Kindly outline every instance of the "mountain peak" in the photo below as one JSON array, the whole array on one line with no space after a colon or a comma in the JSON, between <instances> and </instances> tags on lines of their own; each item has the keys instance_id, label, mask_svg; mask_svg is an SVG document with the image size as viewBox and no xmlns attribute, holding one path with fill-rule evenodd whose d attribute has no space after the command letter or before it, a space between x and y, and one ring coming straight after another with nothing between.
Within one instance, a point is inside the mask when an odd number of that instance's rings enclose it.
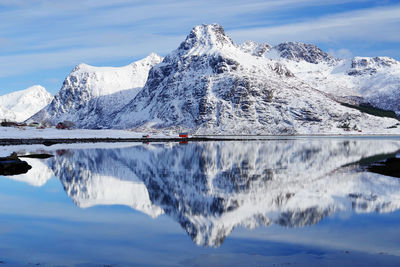
<instances>
[{"instance_id":1,"label":"mountain peak","mask_svg":"<svg viewBox=\"0 0 400 267\"><path fill-rule=\"evenodd\" d=\"M144 66L149 65L153 66L156 65L162 61L163 59L162 57L155 53L150 53L148 56L138 61L131 63L131 65Z\"/></svg>"},{"instance_id":2,"label":"mountain peak","mask_svg":"<svg viewBox=\"0 0 400 267\"><path fill-rule=\"evenodd\" d=\"M188 36L187 36L185 41L181 43L179 49L188 50L198 48L202 48L202 49L206 48L211 49L216 47L220 48L234 45L232 40L225 34L223 27L218 24L203 24L194 27Z\"/></svg>"},{"instance_id":3,"label":"mountain peak","mask_svg":"<svg viewBox=\"0 0 400 267\"><path fill-rule=\"evenodd\" d=\"M272 48L277 51L280 55L280 57L299 62L299 61L303 60L310 63L317 64L321 62L327 62L327 63L335 61L335 58L328 54L324 52L316 46L312 44L307 44L299 42L284 42Z\"/></svg>"},{"instance_id":4,"label":"mountain peak","mask_svg":"<svg viewBox=\"0 0 400 267\"><path fill-rule=\"evenodd\" d=\"M64 81L61 89L56 95L51 104L32 117L33 120L39 121L48 120L55 124L60 121L66 120L73 121L77 127L84 128L94 128L105 127L101 124L106 116L118 110L132 100L145 84L148 76L149 71L152 67L160 62L163 59L155 54L150 54L148 57L125 66L119 67L98 67L92 66L82 63L76 66Z\"/></svg>"}]
</instances>

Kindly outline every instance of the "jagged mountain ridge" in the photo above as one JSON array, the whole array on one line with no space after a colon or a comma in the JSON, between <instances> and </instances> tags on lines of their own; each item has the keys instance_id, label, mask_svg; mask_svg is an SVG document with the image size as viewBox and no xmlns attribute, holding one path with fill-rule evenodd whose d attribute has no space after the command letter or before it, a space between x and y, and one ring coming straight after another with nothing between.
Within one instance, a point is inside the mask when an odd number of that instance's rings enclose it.
<instances>
[{"instance_id":1,"label":"jagged mountain ridge","mask_svg":"<svg viewBox=\"0 0 400 267\"><path fill-rule=\"evenodd\" d=\"M349 59L341 59L333 57L314 45L295 42L286 42L270 48L257 56L273 59L278 61L290 70L297 77L314 88L331 95L335 98L339 97L340 101L344 98L355 104L369 104L377 108L395 111L399 116L400 112L400 63L394 59L389 57L356 57ZM257 47L261 45L253 42L252 49L241 48L243 51L256 55Z\"/></svg>"},{"instance_id":2,"label":"jagged mountain ridge","mask_svg":"<svg viewBox=\"0 0 400 267\"><path fill-rule=\"evenodd\" d=\"M51 102L53 98L51 94L43 87L39 85L35 85L23 90L0 96L0 119L4 120L22 122L24 121L45 107Z\"/></svg>"},{"instance_id":3,"label":"jagged mountain ridge","mask_svg":"<svg viewBox=\"0 0 400 267\"><path fill-rule=\"evenodd\" d=\"M324 52L316 46L312 44L308 44L297 42L285 42L275 46L270 49L265 51L262 55L267 55L267 57L276 59L283 58L297 62L301 61L305 61L309 63L317 64L322 62L329 63L333 63L337 60L330 55Z\"/></svg>"},{"instance_id":4,"label":"jagged mountain ridge","mask_svg":"<svg viewBox=\"0 0 400 267\"><path fill-rule=\"evenodd\" d=\"M123 67L95 67L84 64L80 64L74 68L65 80L61 89L55 96L50 105L33 116L30 120L39 121L49 121L53 124L66 120L74 122L78 128L102 128L108 126L100 123L102 122L106 123L111 113L115 112L134 98L144 85L147 79L148 72L151 67L161 62L162 58L157 55L152 53L147 57Z\"/></svg>"},{"instance_id":5,"label":"jagged mountain ridge","mask_svg":"<svg viewBox=\"0 0 400 267\"><path fill-rule=\"evenodd\" d=\"M187 232L196 244L206 246L219 246L234 228L240 225L251 228L263 225L277 224L290 227L297 227L317 223L325 217L337 211L374 212L390 212L400 208L400 200L398 196L399 180L365 173L360 174L343 171L342 167L358 161L362 158L399 151L400 145L397 141L354 140L350 141L337 139L320 139L318 140L296 140L261 142L234 142L195 143L183 146L176 144L147 146L141 145L116 149L76 149L58 153L47 162L55 174L61 181L68 195L81 207L103 204L121 204L130 206L154 217L164 213L176 220Z\"/></svg>"},{"instance_id":6,"label":"jagged mountain ridge","mask_svg":"<svg viewBox=\"0 0 400 267\"><path fill-rule=\"evenodd\" d=\"M176 50L167 55L162 62L151 69L147 83L134 99L121 110L114 114L115 119L111 124L118 128L131 128L141 131L166 131L187 130L199 134L259 134L336 133L344 131L339 127L343 121L349 122L354 128L375 132L386 132L389 127L397 123L396 120L384 119L360 113L359 111L342 106L326 94L314 88L295 76L290 70L278 61L264 57L255 56L263 46L266 52L269 45L247 45L246 49L233 43L219 24L196 26ZM325 53L313 52L315 47L305 46L308 54L320 60L334 60ZM288 49L281 48L283 54Z\"/></svg>"}]
</instances>

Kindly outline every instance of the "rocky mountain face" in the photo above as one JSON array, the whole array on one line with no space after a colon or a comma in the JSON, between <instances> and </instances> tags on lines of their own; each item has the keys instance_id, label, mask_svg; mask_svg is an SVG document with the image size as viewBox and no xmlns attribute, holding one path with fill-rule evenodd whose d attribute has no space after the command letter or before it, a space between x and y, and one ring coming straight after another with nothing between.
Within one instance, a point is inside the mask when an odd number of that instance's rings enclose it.
<instances>
[{"instance_id":1,"label":"rocky mountain face","mask_svg":"<svg viewBox=\"0 0 400 267\"><path fill-rule=\"evenodd\" d=\"M282 58L295 61L297 62L301 61L305 61L309 63L316 64L324 62L327 63L335 63L335 58L328 54L324 52L316 46L312 44L307 44L296 42L285 42L273 47L268 52L270 58L274 53L280 57L278 58ZM264 56L268 53L263 53Z\"/></svg>"},{"instance_id":2,"label":"rocky mountain face","mask_svg":"<svg viewBox=\"0 0 400 267\"><path fill-rule=\"evenodd\" d=\"M300 227L320 222L325 217L338 211L367 212L390 212L400 208L400 199L398 195L400 184L399 179L362 172L355 172L356 168L351 166L363 159L381 154L396 153L400 150L400 143L395 140L390 140L379 142L369 139L344 140L340 139L325 139L303 140L295 140L260 142L223 142L193 143L185 145L174 144L142 145L111 149L85 149L59 150L47 162L50 169L60 179L67 194L79 207L88 207L96 205L126 205L143 212L154 218L164 213L178 222L196 244L204 246L219 246L235 227L242 226L249 228L274 224L290 227Z\"/></svg>"},{"instance_id":3,"label":"rocky mountain face","mask_svg":"<svg viewBox=\"0 0 400 267\"><path fill-rule=\"evenodd\" d=\"M139 92L146 82L150 68L160 62L162 58L155 54L151 54L147 57L124 67L95 67L84 64L81 64L75 67L65 80L61 89L55 96L50 105L33 116L30 120L39 121L49 121L53 124L66 120L74 122L77 128L96 128L111 127L107 123L107 117L109 120L109 115L128 103Z\"/></svg>"},{"instance_id":4,"label":"rocky mountain face","mask_svg":"<svg viewBox=\"0 0 400 267\"><path fill-rule=\"evenodd\" d=\"M266 43L259 44L255 42L250 40L251 41L247 41L240 46L241 50L247 53L249 53L255 56L262 56L272 48L272 46Z\"/></svg>"},{"instance_id":5,"label":"rocky mountain face","mask_svg":"<svg viewBox=\"0 0 400 267\"><path fill-rule=\"evenodd\" d=\"M39 85L35 85L24 90L14 92L6 95L0 96L0 120L4 120L22 122L24 121L45 107L51 102L53 98L51 94L47 92L45 88Z\"/></svg>"},{"instance_id":6,"label":"rocky mountain face","mask_svg":"<svg viewBox=\"0 0 400 267\"><path fill-rule=\"evenodd\" d=\"M271 48L267 44L259 45L250 42L240 47L233 43L219 24L196 26L179 47L164 58L163 62L153 67L150 71L146 85L124 108L112 115L116 119L110 124L118 128L131 128L141 131L170 131L185 130L198 134L277 134L338 133L343 131L342 124L351 125L349 129L371 132L379 132L396 131L389 128L396 124L396 120L376 117L360 113L359 111L342 106L322 90L317 89L296 76L290 68L276 60L257 55L268 55L269 51L277 51L289 61L297 62L303 57L306 63L314 65L319 62L334 62L334 59L314 46L295 43L287 43Z\"/></svg>"}]
</instances>

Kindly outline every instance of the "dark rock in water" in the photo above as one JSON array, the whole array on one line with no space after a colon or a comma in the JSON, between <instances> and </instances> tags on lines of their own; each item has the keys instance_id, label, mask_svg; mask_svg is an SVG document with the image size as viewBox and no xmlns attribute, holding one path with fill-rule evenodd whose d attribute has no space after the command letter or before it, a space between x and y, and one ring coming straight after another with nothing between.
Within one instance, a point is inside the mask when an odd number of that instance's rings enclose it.
<instances>
[{"instance_id":1,"label":"dark rock in water","mask_svg":"<svg viewBox=\"0 0 400 267\"><path fill-rule=\"evenodd\" d=\"M28 172L28 170L32 168L26 161L21 161L14 153L8 157L4 157L0 158L0 175L14 175L23 174Z\"/></svg>"},{"instance_id":2,"label":"dark rock in water","mask_svg":"<svg viewBox=\"0 0 400 267\"><path fill-rule=\"evenodd\" d=\"M367 168L371 172L394 177L400 178L400 158L389 158L384 161L376 163L375 163Z\"/></svg>"},{"instance_id":3,"label":"dark rock in water","mask_svg":"<svg viewBox=\"0 0 400 267\"><path fill-rule=\"evenodd\" d=\"M23 174L28 172L28 170L32 168L26 161L16 160L11 160L7 161L0 161L0 175L14 175Z\"/></svg>"}]
</instances>

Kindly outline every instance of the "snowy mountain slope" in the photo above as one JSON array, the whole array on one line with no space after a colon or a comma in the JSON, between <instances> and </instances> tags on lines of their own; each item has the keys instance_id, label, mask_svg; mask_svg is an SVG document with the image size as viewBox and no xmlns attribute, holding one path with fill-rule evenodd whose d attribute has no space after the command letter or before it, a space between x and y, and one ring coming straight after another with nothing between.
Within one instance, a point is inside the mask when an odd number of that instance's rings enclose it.
<instances>
[{"instance_id":1,"label":"snowy mountain slope","mask_svg":"<svg viewBox=\"0 0 400 267\"><path fill-rule=\"evenodd\" d=\"M14 92L6 95L0 96L0 119L3 120L22 122L24 121L46 106L51 102L53 98L49 92L47 92L45 88L39 85L35 85L24 90Z\"/></svg>"},{"instance_id":2,"label":"snowy mountain slope","mask_svg":"<svg viewBox=\"0 0 400 267\"><path fill-rule=\"evenodd\" d=\"M155 54L151 54L147 57L124 67L95 67L84 64L81 64L75 67L65 80L61 89L56 95L50 105L33 116L31 120L39 121L48 120L54 124L66 120L74 122L77 127L82 128L95 128L108 126L100 123L103 119L107 117L113 112L119 109L133 99L146 82L149 69L161 61L161 57Z\"/></svg>"},{"instance_id":3,"label":"snowy mountain slope","mask_svg":"<svg viewBox=\"0 0 400 267\"><path fill-rule=\"evenodd\" d=\"M178 222L186 231L196 244L206 246L219 246L235 227L241 226L252 228L262 225L278 224L288 227L298 227L317 223L330 214L340 211L369 212L391 212L400 208L400 180L371 174L350 172L342 167L364 158L380 154L394 153L400 150L400 143L395 140L387 140L355 139L351 140L335 139L310 139L261 142L234 142L192 143L187 145L169 144L165 145L137 146L115 149L104 149L70 150L57 154L49 166L60 179L68 195L81 207L102 204L119 204L128 205L154 217L164 212Z\"/></svg>"},{"instance_id":4,"label":"snowy mountain slope","mask_svg":"<svg viewBox=\"0 0 400 267\"><path fill-rule=\"evenodd\" d=\"M250 134L342 133L343 129L339 127L344 121L349 122L352 128L375 133L398 132L398 129L386 129L398 122L392 119L384 119L363 114L356 110L344 107L323 93L313 88L293 75L291 71L279 62L271 59L255 56L250 44L245 49L234 44L218 24L196 26L176 50L167 55L161 63L151 69L146 85L130 103L112 116L116 118L111 125L120 128L132 128L142 131L169 131L186 130L200 134ZM266 51L269 45L264 45Z\"/></svg>"},{"instance_id":5,"label":"snowy mountain slope","mask_svg":"<svg viewBox=\"0 0 400 267\"><path fill-rule=\"evenodd\" d=\"M377 57L373 58L363 57L355 57L351 59L336 59L323 51L314 45L299 43L288 42L277 45L266 51L261 56L276 60L283 64L297 77L311 86L340 99L347 98L347 101L358 103L368 103L378 108L400 112L400 63L392 58L386 57ZM259 44L253 44L254 48ZM246 52L252 53L252 49Z\"/></svg>"}]
</instances>

